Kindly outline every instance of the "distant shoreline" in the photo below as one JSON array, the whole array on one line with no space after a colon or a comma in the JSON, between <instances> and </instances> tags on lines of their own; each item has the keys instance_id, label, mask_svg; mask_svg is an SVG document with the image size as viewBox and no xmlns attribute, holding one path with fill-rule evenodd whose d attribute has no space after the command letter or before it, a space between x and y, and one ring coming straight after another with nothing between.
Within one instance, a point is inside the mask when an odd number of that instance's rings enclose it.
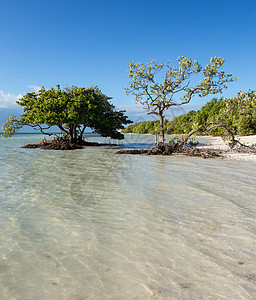
<instances>
[{"instance_id":1,"label":"distant shoreline","mask_svg":"<svg viewBox=\"0 0 256 300\"><path fill-rule=\"evenodd\" d=\"M14 136L17 135L23 135L27 134L32 135L30 134L35 135L44 135L43 133L39 132L18 132L14 134ZM58 132L49 132L49 134L54 134L59 135L62 133ZM96 134L98 133L87 132L85 133L83 134ZM4 134L4 132L0 132L0 136L2 134Z\"/></svg>"},{"instance_id":2,"label":"distant shoreline","mask_svg":"<svg viewBox=\"0 0 256 300\"><path fill-rule=\"evenodd\" d=\"M200 138L220 138L223 136L213 135L194 135L191 137ZM148 135L155 136L155 134L145 133L125 133L121 132L126 135L126 134L129 135ZM252 134L254 135L236 135L236 137L240 138L240 137L244 138L251 137L255 137L256 139L256 134ZM183 135L185 134L180 134L174 133L172 134L165 134L165 136L179 135Z\"/></svg>"}]
</instances>

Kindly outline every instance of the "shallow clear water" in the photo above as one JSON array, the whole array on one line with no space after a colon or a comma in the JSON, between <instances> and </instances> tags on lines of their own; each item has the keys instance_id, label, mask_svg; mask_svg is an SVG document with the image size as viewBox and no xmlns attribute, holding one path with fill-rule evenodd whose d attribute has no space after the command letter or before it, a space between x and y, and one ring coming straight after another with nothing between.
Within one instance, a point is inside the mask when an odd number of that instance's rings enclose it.
<instances>
[{"instance_id":1,"label":"shallow clear water","mask_svg":"<svg viewBox=\"0 0 256 300\"><path fill-rule=\"evenodd\" d=\"M0 139L0 299L256 299L256 199L255 195L256 163L223 159L207 160L182 156L161 157L157 156L115 155L116 149L104 148L90 148L72 151L58 151L20 148L24 143L41 140L40 135L17 135L10 139ZM138 136L129 134L124 142L137 147ZM149 145L152 141L152 136L140 136L139 140Z\"/></svg>"}]
</instances>

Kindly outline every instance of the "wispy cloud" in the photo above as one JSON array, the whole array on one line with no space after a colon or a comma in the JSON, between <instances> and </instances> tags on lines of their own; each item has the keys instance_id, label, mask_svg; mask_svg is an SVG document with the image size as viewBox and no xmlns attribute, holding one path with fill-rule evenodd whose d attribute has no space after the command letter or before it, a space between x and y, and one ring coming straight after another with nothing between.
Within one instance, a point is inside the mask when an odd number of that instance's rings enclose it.
<instances>
[{"instance_id":1,"label":"wispy cloud","mask_svg":"<svg viewBox=\"0 0 256 300\"><path fill-rule=\"evenodd\" d=\"M9 93L6 93L2 90L0 90L0 108L7 108L16 107L19 105L15 102L23 96L20 94L17 95Z\"/></svg>"},{"instance_id":2,"label":"wispy cloud","mask_svg":"<svg viewBox=\"0 0 256 300\"><path fill-rule=\"evenodd\" d=\"M132 104L130 105L122 105L116 106L117 110L125 110L127 115L132 121L137 122L153 120L158 120L157 116L152 114L148 115L148 110L143 108L143 106L138 104ZM196 110L202 107L200 106L202 105L193 105L189 104L189 105L178 106L174 106L167 110L164 115L166 119L171 120L175 117L186 113L191 110Z\"/></svg>"},{"instance_id":3,"label":"wispy cloud","mask_svg":"<svg viewBox=\"0 0 256 300\"><path fill-rule=\"evenodd\" d=\"M32 89L36 92L38 92L41 88L41 86L32 85L28 85L28 88Z\"/></svg>"},{"instance_id":4,"label":"wispy cloud","mask_svg":"<svg viewBox=\"0 0 256 300\"><path fill-rule=\"evenodd\" d=\"M139 114L144 114L145 112L145 108L144 110L142 105L130 104L132 105L119 105L115 107L119 110L124 110L128 113Z\"/></svg>"},{"instance_id":5,"label":"wispy cloud","mask_svg":"<svg viewBox=\"0 0 256 300\"><path fill-rule=\"evenodd\" d=\"M154 116L152 119L152 115L150 116L147 115L148 111L144 109L142 105L130 104L132 105L122 105L116 106L116 109L119 110L124 110L126 111L125 115L127 115L132 121L136 123L137 122L149 120L154 120Z\"/></svg>"}]
</instances>

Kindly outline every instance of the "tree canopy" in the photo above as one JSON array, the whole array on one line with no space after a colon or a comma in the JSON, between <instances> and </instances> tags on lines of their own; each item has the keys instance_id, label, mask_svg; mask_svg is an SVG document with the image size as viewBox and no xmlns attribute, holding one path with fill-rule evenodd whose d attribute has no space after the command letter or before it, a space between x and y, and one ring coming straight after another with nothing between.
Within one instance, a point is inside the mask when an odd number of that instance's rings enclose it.
<instances>
[{"instance_id":1,"label":"tree canopy","mask_svg":"<svg viewBox=\"0 0 256 300\"><path fill-rule=\"evenodd\" d=\"M82 141L82 137L87 126L104 137L109 137L115 139L124 139L124 135L117 130L123 129L125 125L132 122L124 115L125 111L117 111L113 105L108 101L112 98L102 93L97 86L92 86L88 88L73 86L61 89L59 85L54 88L46 89L42 87L37 93L33 92L25 95L16 102L23 107L23 113L18 120L13 116L9 117L3 128L5 137L11 136L23 126L27 125L39 130L44 134L53 135L45 131L53 126L57 126L61 132L73 142L78 142Z\"/></svg>"},{"instance_id":2,"label":"tree canopy","mask_svg":"<svg viewBox=\"0 0 256 300\"><path fill-rule=\"evenodd\" d=\"M233 78L231 73L227 75L223 70L219 69L224 65L224 59L221 57L215 57L210 59L210 63L203 68L198 61L186 58L182 56L177 59L178 63L178 67L172 66L169 61L159 64L155 60L151 60L147 65L131 62L128 76L131 80L130 85L125 88L126 94L131 94L135 96L136 102L145 106L145 109L149 110L149 114L154 114L158 116L160 120L160 132L161 142L164 143L164 111L168 109L172 106L177 106L187 104L195 96L203 97L209 94L217 94L227 87L226 83L236 80L236 78ZM190 81L192 76L195 81ZM197 75L201 75L201 80Z\"/></svg>"}]
</instances>

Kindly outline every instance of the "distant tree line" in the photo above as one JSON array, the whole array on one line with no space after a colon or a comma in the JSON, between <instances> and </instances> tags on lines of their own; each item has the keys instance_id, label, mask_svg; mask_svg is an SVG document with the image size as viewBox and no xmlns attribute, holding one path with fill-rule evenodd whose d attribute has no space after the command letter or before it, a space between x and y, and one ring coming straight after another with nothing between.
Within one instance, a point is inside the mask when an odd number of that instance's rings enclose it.
<instances>
[{"instance_id":1,"label":"distant tree line","mask_svg":"<svg viewBox=\"0 0 256 300\"><path fill-rule=\"evenodd\" d=\"M188 134L195 128L211 123L213 119L224 113L230 105L230 99L214 98L197 111L192 110L187 113L177 117L170 121L166 119L164 121L164 130L166 134ZM227 114L222 117L222 123L228 128L232 129L233 133L239 135L249 135L256 134L256 106L255 97L251 97L249 105L248 102L244 105L240 105L236 107ZM121 131L124 133L154 134L159 132L159 121L147 121L130 125ZM225 129L222 127L218 127L208 131L197 132L197 135L225 135Z\"/></svg>"}]
</instances>

